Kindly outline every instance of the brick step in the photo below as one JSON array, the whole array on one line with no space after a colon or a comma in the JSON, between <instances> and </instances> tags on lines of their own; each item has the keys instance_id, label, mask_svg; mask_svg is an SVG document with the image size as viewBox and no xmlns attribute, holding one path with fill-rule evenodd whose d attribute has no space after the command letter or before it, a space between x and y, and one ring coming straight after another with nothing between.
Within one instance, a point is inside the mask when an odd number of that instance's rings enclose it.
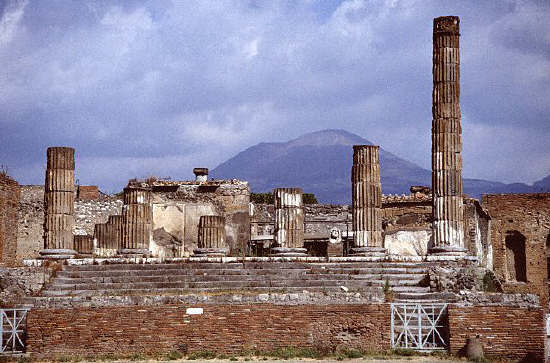
<instances>
[{"instance_id":1,"label":"brick step","mask_svg":"<svg viewBox=\"0 0 550 363\"><path fill-rule=\"evenodd\" d=\"M219 288L204 288L200 290L194 289L169 288L161 289L129 289L107 290L47 290L43 292L43 297L61 297L78 296L82 297L99 296L163 296L209 294L207 293L220 294L255 293L253 294L283 292L287 293L292 292L321 292L329 294L343 291L341 287L313 287L299 286L297 287L273 288L260 287L254 288L248 288L244 291L241 289ZM402 292L426 292L430 290L426 287L408 286L397 286L391 290ZM374 288L379 293L384 288L377 286L364 286L360 288L352 288L345 286L354 291L372 294Z\"/></svg>"},{"instance_id":2,"label":"brick step","mask_svg":"<svg viewBox=\"0 0 550 363\"><path fill-rule=\"evenodd\" d=\"M55 278L50 286L70 284L109 283L157 282L189 282L226 281L230 280L239 281L285 281L289 279L316 280L386 280L390 281L397 280L414 280L419 281L424 278L425 274L367 274L356 275L344 274L310 274L302 271L290 274L278 275L257 275L253 274L249 275L240 275L208 274L192 275L188 274L180 275L167 275L137 276L113 275L109 276L68 278L64 277L59 277Z\"/></svg>"},{"instance_id":3,"label":"brick step","mask_svg":"<svg viewBox=\"0 0 550 363\"><path fill-rule=\"evenodd\" d=\"M176 282L141 282L119 283L72 284L56 284L50 285L46 291L59 290L83 290L106 289L148 289L181 288L186 289L193 288L198 289L214 287L217 288L238 288L261 287L276 287L280 288L302 286L310 287L329 286L337 286L341 285L349 287L376 286L384 286L386 280L318 280L294 279L292 280L275 280L253 281L196 281L192 282L188 281ZM419 280L388 280L390 286L414 286L418 285Z\"/></svg>"},{"instance_id":4,"label":"brick step","mask_svg":"<svg viewBox=\"0 0 550 363\"><path fill-rule=\"evenodd\" d=\"M415 262L346 262L341 263L313 262L244 262L229 262L225 263L209 262L185 262L184 263L132 264L71 265L64 266L64 271L96 271L119 270L153 270L162 269L166 270L177 269L256 269L313 268L342 268L346 269L355 268L363 268L367 267L374 268L421 268L423 264Z\"/></svg>"},{"instance_id":5,"label":"brick step","mask_svg":"<svg viewBox=\"0 0 550 363\"><path fill-rule=\"evenodd\" d=\"M372 274L424 274L428 271L423 268L374 268L366 267L362 268L345 269L343 268L313 268L309 269L303 268L291 268L279 269L275 268L263 269L245 269L241 268L229 269L164 269L160 268L156 269L132 270L111 270L99 271L85 270L81 271L75 270L61 271L57 273L57 276L63 278L79 278L117 276L145 276L168 275L201 275L206 274L229 275L281 275L298 273L315 274L347 274L351 275Z\"/></svg>"},{"instance_id":6,"label":"brick step","mask_svg":"<svg viewBox=\"0 0 550 363\"><path fill-rule=\"evenodd\" d=\"M437 303L444 302L453 302L456 300L456 296L452 293L438 292L431 292L403 292L395 294L394 302L399 303L426 303L433 302Z\"/></svg>"}]
</instances>

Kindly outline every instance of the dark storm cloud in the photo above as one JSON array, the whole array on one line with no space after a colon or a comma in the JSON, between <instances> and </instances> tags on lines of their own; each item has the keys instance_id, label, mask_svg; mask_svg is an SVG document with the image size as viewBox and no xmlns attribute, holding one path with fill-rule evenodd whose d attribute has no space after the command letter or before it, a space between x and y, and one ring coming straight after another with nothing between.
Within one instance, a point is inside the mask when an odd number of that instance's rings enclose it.
<instances>
[{"instance_id":1,"label":"dark storm cloud","mask_svg":"<svg viewBox=\"0 0 550 363\"><path fill-rule=\"evenodd\" d=\"M0 159L22 183L41 183L43 176L45 148L50 145L71 145L77 148L78 175L82 183L95 183L107 190L119 189L129 177L153 175L189 178L192 167L200 165L214 167L237 152L260 141L287 140L309 131L327 128L345 128L423 166L429 167L431 112L431 45L432 19L443 14L461 16L462 100L464 139L465 176L508 181L532 181L550 173L550 156L548 152L550 77L548 3L540 1L411 1L212 1L104 1L86 2L9 0L0 6L0 84Z\"/></svg>"}]
</instances>

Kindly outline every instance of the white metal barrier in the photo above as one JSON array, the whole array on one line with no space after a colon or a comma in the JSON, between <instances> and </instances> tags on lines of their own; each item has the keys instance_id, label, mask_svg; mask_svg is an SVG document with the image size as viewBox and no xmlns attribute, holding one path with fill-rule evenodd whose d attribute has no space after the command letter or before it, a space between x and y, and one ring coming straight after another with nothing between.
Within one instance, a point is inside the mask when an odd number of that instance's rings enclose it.
<instances>
[{"instance_id":1,"label":"white metal barrier","mask_svg":"<svg viewBox=\"0 0 550 363\"><path fill-rule=\"evenodd\" d=\"M441 303L391 303L391 343L393 349L399 348L425 351L444 350L448 348L447 304Z\"/></svg>"},{"instance_id":2,"label":"white metal barrier","mask_svg":"<svg viewBox=\"0 0 550 363\"><path fill-rule=\"evenodd\" d=\"M22 308L20 309L0 309L0 354L14 354L23 353L25 349L25 337L24 339L26 324L26 318L28 309Z\"/></svg>"}]
</instances>

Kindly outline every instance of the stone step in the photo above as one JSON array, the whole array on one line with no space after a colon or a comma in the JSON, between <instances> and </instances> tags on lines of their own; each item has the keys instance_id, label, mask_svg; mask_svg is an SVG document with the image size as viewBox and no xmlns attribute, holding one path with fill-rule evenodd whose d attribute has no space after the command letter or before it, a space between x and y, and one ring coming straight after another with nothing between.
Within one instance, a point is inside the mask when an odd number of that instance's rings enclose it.
<instances>
[{"instance_id":1,"label":"stone step","mask_svg":"<svg viewBox=\"0 0 550 363\"><path fill-rule=\"evenodd\" d=\"M257 294L262 293L289 292L304 292L302 291L327 293L342 292L341 286L335 287L314 287L298 286L296 287L274 288L259 287L257 288L248 288L245 290L239 289L217 288L204 288L199 291L195 289L165 288L166 289L129 289L107 290L47 290L43 292L43 297L52 297L75 296L83 297L90 296L157 296L162 295L166 296L177 295L185 295L208 294L208 293L217 294L253 293ZM408 286L394 287L393 291L406 292L426 292L430 290L426 287ZM379 293L384 288L377 286L365 286L362 288L350 288L346 286L350 290L372 294L374 288Z\"/></svg>"},{"instance_id":2,"label":"stone step","mask_svg":"<svg viewBox=\"0 0 550 363\"><path fill-rule=\"evenodd\" d=\"M438 292L428 292L404 292L395 294L394 302L403 303L428 303L432 302L434 303L449 302L453 302L456 300L456 296L452 293Z\"/></svg>"},{"instance_id":3,"label":"stone step","mask_svg":"<svg viewBox=\"0 0 550 363\"><path fill-rule=\"evenodd\" d=\"M129 270L109 270L99 271L85 270L81 271L75 270L61 271L57 273L57 276L63 278L79 278L115 276L145 276L168 275L201 275L206 274L229 275L280 275L300 273L315 274L346 274L350 275L371 274L424 274L428 271L423 268L354 268L356 269L332 268L313 268L309 269L303 268L296 268L278 269L274 268L264 269L240 269L236 268L232 269L167 269L157 268L159 269Z\"/></svg>"},{"instance_id":4,"label":"stone step","mask_svg":"<svg viewBox=\"0 0 550 363\"><path fill-rule=\"evenodd\" d=\"M240 280L200 281L153 282L144 282L138 281L134 282L120 283L60 284L56 283L49 286L46 291L55 290L83 290L106 289L149 289L180 288L187 289L191 288L198 289L214 287L219 288L238 288L261 287L277 287L282 288L286 287L307 286L315 287L322 286L337 286L341 285L350 287L373 286L385 286L386 280L327 280L289 279L286 280L260 280L244 281ZM414 286L418 285L419 280L392 280L388 282L390 286Z\"/></svg>"},{"instance_id":5,"label":"stone step","mask_svg":"<svg viewBox=\"0 0 550 363\"><path fill-rule=\"evenodd\" d=\"M340 274L310 274L303 271L290 274L266 275L259 274L243 275L205 274L168 275L136 276L118 275L91 277L79 277L75 278L69 277L58 277L54 279L52 285L73 284L106 283L121 283L144 282L179 282L186 281L190 282L195 281L226 281L230 280L243 281L284 281L288 279L319 280L387 280L391 282L393 280L414 280L419 281L424 278L425 274L367 274L358 275Z\"/></svg>"},{"instance_id":6,"label":"stone step","mask_svg":"<svg viewBox=\"0 0 550 363\"><path fill-rule=\"evenodd\" d=\"M346 269L371 267L369 268L421 268L423 263L413 262L344 262L340 263L316 262L244 262L229 262L225 263L209 262L185 262L181 263L136 264L108 264L70 265L64 266L64 271L96 271L119 270L153 270L164 269L164 270L177 269L261 269L310 268L341 268Z\"/></svg>"}]
</instances>

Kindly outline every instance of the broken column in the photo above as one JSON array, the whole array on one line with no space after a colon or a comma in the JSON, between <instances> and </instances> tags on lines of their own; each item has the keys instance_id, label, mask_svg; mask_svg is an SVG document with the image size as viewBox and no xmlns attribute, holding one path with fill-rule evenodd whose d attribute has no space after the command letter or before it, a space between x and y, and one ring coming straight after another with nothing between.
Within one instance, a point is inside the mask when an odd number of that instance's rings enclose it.
<instances>
[{"instance_id":1,"label":"broken column","mask_svg":"<svg viewBox=\"0 0 550 363\"><path fill-rule=\"evenodd\" d=\"M226 243L225 221L225 217L221 216L201 216L199 222L198 248L194 249L194 254L197 255L220 256L224 256L229 253L229 249Z\"/></svg>"},{"instance_id":2,"label":"broken column","mask_svg":"<svg viewBox=\"0 0 550 363\"><path fill-rule=\"evenodd\" d=\"M382 197L379 156L379 146L367 145L353 145L353 164L351 173L352 187L352 209L353 239L353 246L350 253L355 256L369 256L384 255L386 251L384 247L384 243L382 231Z\"/></svg>"},{"instance_id":3,"label":"broken column","mask_svg":"<svg viewBox=\"0 0 550 363\"><path fill-rule=\"evenodd\" d=\"M290 257L297 256L307 256L307 249L303 247L304 239L304 215L302 195L302 189L298 188L278 188L273 191L274 199L275 216L274 231L275 247L271 250L273 256L286 256Z\"/></svg>"},{"instance_id":4,"label":"broken column","mask_svg":"<svg viewBox=\"0 0 550 363\"><path fill-rule=\"evenodd\" d=\"M194 175L195 173L195 178L196 182L206 182L208 177L209 169L207 168L194 168L193 171Z\"/></svg>"},{"instance_id":5,"label":"broken column","mask_svg":"<svg viewBox=\"0 0 550 363\"><path fill-rule=\"evenodd\" d=\"M74 171L75 167L74 156L74 149L67 147L51 147L47 149L47 166L45 178L45 184L44 205L45 209L44 216L44 249L40 252L41 258L58 259L63 259L70 258L75 256L73 232L74 220L74 194L75 190L74 179Z\"/></svg>"},{"instance_id":6,"label":"broken column","mask_svg":"<svg viewBox=\"0 0 550 363\"><path fill-rule=\"evenodd\" d=\"M433 103L432 112L433 116L432 127L432 184L433 192L432 196L433 216L433 245L430 249L430 253L437 254L456 254L460 255L465 253L463 233L463 215L461 137L461 114L459 102L460 92L459 18L455 16L434 18L433 31Z\"/></svg>"},{"instance_id":7,"label":"broken column","mask_svg":"<svg viewBox=\"0 0 550 363\"><path fill-rule=\"evenodd\" d=\"M122 215L110 215L107 223L111 225L111 241L113 248L118 250L121 248L122 244L123 217Z\"/></svg>"},{"instance_id":8,"label":"broken column","mask_svg":"<svg viewBox=\"0 0 550 363\"><path fill-rule=\"evenodd\" d=\"M118 252L119 247L114 243L112 239L113 232L112 231L112 225L108 223L101 223L99 224L95 224L94 231L94 255L101 257L110 257L115 256Z\"/></svg>"},{"instance_id":9,"label":"broken column","mask_svg":"<svg viewBox=\"0 0 550 363\"><path fill-rule=\"evenodd\" d=\"M74 238L74 248L77 252L79 257L91 257L93 252L93 236L87 235L75 235Z\"/></svg>"},{"instance_id":10,"label":"broken column","mask_svg":"<svg viewBox=\"0 0 550 363\"><path fill-rule=\"evenodd\" d=\"M130 256L140 256L149 255L149 249L152 233L152 215L151 190L149 187L135 186L127 186L124 190L124 202L122 216L123 221L122 234L122 242L119 254Z\"/></svg>"}]
</instances>

